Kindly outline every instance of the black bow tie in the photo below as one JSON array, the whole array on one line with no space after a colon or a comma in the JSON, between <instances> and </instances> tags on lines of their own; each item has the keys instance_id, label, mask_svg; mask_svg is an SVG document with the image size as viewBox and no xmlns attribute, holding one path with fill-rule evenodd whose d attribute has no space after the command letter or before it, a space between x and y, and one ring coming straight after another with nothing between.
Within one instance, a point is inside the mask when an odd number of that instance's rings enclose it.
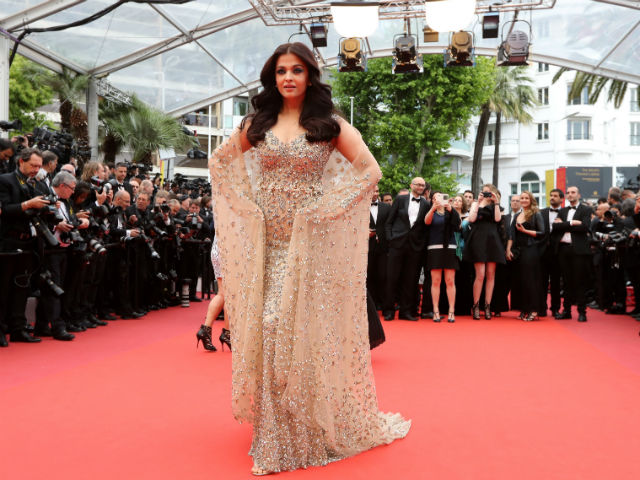
<instances>
[{"instance_id":1,"label":"black bow tie","mask_svg":"<svg viewBox=\"0 0 640 480\"><path fill-rule=\"evenodd\" d=\"M558 213L559 211L559 209L556 209L550 208L550 212L554 212Z\"/></svg>"},{"instance_id":2,"label":"black bow tie","mask_svg":"<svg viewBox=\"0 0 640 480\"><path fill-rule=\"evenodd\" d=\"M419 200L421 199L417 198L412 197L411 200L419 203L421 201Z\"/></svg>"},{"instance_id":3,"label":"black bow tie","mask_svg":"<svg viewBox=\"0 0 640 480\"><path fill-rule=\"evenodd\" d=\"M575 206L570 206L569 209L570 207L570 211L571 209L576 210L577 207Z\"/></svg>"},{"instance_id":4,"label":"black bow tie","mask_svg":"<svg viewBox=\"0 0 640 480\"><path fill-rule=\"evenodd\" d=\"M371 206L377 206L378 204L378 202L373 202L372 201Z\"/></svg>"}]
</instances>

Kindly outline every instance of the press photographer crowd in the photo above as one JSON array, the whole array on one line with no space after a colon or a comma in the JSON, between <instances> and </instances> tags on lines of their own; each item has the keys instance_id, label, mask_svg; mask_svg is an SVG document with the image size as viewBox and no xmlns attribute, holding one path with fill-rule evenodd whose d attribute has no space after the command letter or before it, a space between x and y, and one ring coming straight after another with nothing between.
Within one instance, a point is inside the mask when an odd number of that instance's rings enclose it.
<instances>
[{"instance_id":1,"label":"press photographer crowd","mask_svg":"<svg viewBox=\"0 0 640 480\"><path fill-rule=\"evenodd\" d=\"M62 341L71 341L78 332L107 325L107 320L139 318L153 310L202 301L196 295L198 279L202 280L202 290L209 293L213 279L209 254L214 233L210 201L206 194L209 187L205 180L189 181L177 174L172 183L160 184L160 175L150 180L148 167L123 163L108 167L97 161L86 161L81 171L76 172L75 150L65 159L65 148L42 150L36 147L61 143L54 139L47 144L35 131L32 137L14 137L11 141L0 138L0 272L0 346L7 346L9 342L40 342L42 337L49 336ZM26 310L28 297L36 297L35 326L27 323Z\"/></svg>"},{"instance_id":2,"label":"press photographer crowd","mask_svg":"<svg viewBox=\"0 0 640 480\"><path fill-rule=\"evenodd\" d=\"M203 292L211 291L215 276L209 259L214 232L209 183L202 179L189 181L179 175L164 184L158 174L151 180L149 166L124 163L105 165L98 161L87 161L77 173L75 157L88 156L84 150L62 134L37 129L32 136L0 140L0 347L12 342L40 342L46 335L62 341L72 340L77 332L106 325L108 320L138 318L153 310L202 301L195 293L200 278ZM452 197L432 190L428 182L418 177L394 198L389 192L379 196L377 188L371 205L367 283L371 302L387 321L395 319L441 321L440 312L447 312L446 320L453 324L456 315L470 315L474 320L489 319L510 310L520 310L519 319L530 321L549 316L559 320L571 320L573 306L579 322L587 322L587 306L613 314L628 314L640 321L640 194L612 186L607 197L588 204L575 186L550 191L548 208L539 209L534 195L527 191L511 196L508 215L501 206L501 194L494 185L484 185L476 199L470 190ZM36 297L35 325L28 324L25 311L29 297Z\"/></svg>"}]
</instances>

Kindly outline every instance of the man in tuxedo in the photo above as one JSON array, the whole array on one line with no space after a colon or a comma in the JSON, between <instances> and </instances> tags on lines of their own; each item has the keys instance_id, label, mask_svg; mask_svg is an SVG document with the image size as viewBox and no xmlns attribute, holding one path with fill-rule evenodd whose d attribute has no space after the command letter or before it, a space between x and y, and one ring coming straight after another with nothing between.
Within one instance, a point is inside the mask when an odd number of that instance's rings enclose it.
<instances>
[{"instance_id":1,"label":"man in tuxedo","mask_svg":"<svg viewBox=\"0 0 640 480\"><path fill-rule=\"evenodd\" d=\"M388 243L386 237L385 226L391 207L387 204L379 201L379 190L376 184L370 208L369 241L367 277L367 287L375 303L376 309L380 309L384 301L384 293L386 278L387 265Z\"/></svg>"},{"instance_id":2,"label":"man in tuxedo","mask_svg":"<svg viewBox=\"0 0 640 480\"><path fill-rule=\"evenodd\" d=\"M507 235L509 234L509 230L511 225L515 219L519 214L521 209L520 198L520 194L513 194L510 199L510 213L504 216L505 220L505 227L507 230Z\"/></svg>"},{"instance_id":3,"label":"man in tuxedo","mask_svg":"<svg viewBox=\"0 0 640 480\"><path fill-rule=\"evenodd\" d=\"M386 297L385 304L383 310L385 320L392 320L394 312L394 294L396 285L400 282L400 293L399 318L413 321L417 320L413 310L417 302L416 294L419 277L422 255L426 242L426 227L424 219L428 209L428 202L422 195L426 185L424 178L417 177L412 180L410 193L406 195L398 195L392 205L385 226L386 237L389 244Z\"/></svg>"},{"instance_id":4,"label":"man in tuxedo","mask_svg":"<svg viewBox=\"0 0 640 480\"><path fill-rule=\"evenodd\" d=\"M130 196L134 196L133 191L131 186L126 180L128 169L126 163L121 162L116 164L114 178L109 181L113 188L114 193L116 193L123 190L128 192Z\"/></svg>"},{"instance_id":5,"label":"man in tuxedo","mask_svg":"<svg viewBox=\"0 0 640 480\"><path fill-rule=\"evenodd\" d=\"M1 209L0 236L0 249L4 254L0 271L0 307L6 315L5 322L10 334L10 342L40 343L40 339L30 336L26 330L25 308L29 291L29 279L35 268L35 254L37 247L36 233L27 211L39 210L50 203L40 194L35 177L42 166L42 155L39 150L26 148L20 152L16 170L0 175L0 201ZM4 329L0 333L0 346L7 346Z\"/></svg>"},{"instance_id":6,"label":"man in tuxedo","mask_svg":"<svg viewBox=\"0 0 640 480\"><path fill-rule=\"evenodd\" d=\"M41 179L41 183L46 187L46 194L53 194L52 185L52 181L57 167L58 161L58 156L54 153L47 150L42 153L43 163L42 168L37 177L37 178Z\"/></svg>"},{"instance_id":7,"label":"man in tuxedo","mask_svg":"<svg viewBox=\"0 0 640 480\"><path fill-rule=\"evenodd\" d=\"M557 315L556 319L571 319L571 305L576 305L578 310L578 322L587 322L586 311L586 291L589 286L591 253L589 241L592 208L580 203L580 193L578 187L572 186L567 189L566 196L569 202L569 206L562 208L553 223L553 229L557 234L561 235L558 246L558 255L563 279L565 283L564 287L564 310Z\"/></svg>"},{"instance_id":8,"label":"man in tuxedo","mask_svg":"<svg viewBox=\"0 0 640 480\"><path fill-rule=\"evenodd\" d=\"M547 307L547 293L550 288L551 296L551 302L550 307L552 316L556 317L560 311L561 297L560 293L561 289L561 272L559 260L557 252L561 236L556 228L554 230L554 222L558 216L564 197L564 192L559 189L551 190L549 198L550 206L540 210L544 222L545 232L545 238L541 245L540 257L541 261L541 281L542 281L540 309L538 313L541 317L546 315ZM567 311L566 304L564 310Z\"/></svg>"}]
</instances>

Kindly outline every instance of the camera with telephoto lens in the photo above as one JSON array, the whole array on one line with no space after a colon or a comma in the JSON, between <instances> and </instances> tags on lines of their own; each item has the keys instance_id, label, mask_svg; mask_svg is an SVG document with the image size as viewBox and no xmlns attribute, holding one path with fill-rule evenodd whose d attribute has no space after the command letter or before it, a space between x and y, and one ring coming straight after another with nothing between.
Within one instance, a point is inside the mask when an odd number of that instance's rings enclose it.
<instances>
[{"instance_id":1,"label":"camera with telephoto lens","mask_svg":"<svg viewBox=\"0 0 640 480\"><path fill-rule=\"evenodd\" d=\"M40 283L45 286L49 288L56 296L61 296L64 294L64 290L60 287L53 281L51 272L49 270L45 270L40 273L39 278Z\"/></svg>"},{"instance_id":2,"label":"camera with telephoto lens","mask_svg":"<svg viewBox=\"0 0 640 480\"><path fill-rule=\"evenodd\" d=\"M97 176L92 176L90 179L91 189L95 191L99 194L106 193L108 194L113 187L111 183L102 179Z\"/></svg>"}]
</instances>

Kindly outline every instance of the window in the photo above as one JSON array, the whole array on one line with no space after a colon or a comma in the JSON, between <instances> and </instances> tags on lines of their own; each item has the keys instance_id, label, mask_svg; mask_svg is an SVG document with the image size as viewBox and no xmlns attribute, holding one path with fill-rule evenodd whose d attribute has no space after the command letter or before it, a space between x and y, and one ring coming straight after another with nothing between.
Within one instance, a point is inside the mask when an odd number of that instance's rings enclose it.
<instances>
[{"instance_id":1,"label":"window","mask_svg":"<svg viewBox=\"0 0 640 480\"><path fill-rule=\"evenodd\" d=\"M534 172L528 172L524 173L521 178L520 188L520 192L527 191L531 192L535 198L537 202L539 207L543 207L540 200L544 200L544 197L541 197L541 192L545 192L545 182L541 182L538 175Z\"/></svg>"},{"instance_id":2,"label":"window","mask_svg":"<svg viewBox=\"0 0 640 480\"><path fill-rule=\"evenodd\" d=\"M486 144L492 146L490 145L494 145L494 134L495 134L494 130L488 130L487 133L487 139Z\"/></svg>"},{"instance_id":3,"label":"window","mask_svg":"<svg viewBox=\"0 0 640 480\"><path fill-rule=\"evenodd\" d=\"M539 88L538 91L538 102L542 105L549 105L549 91L548 87L544 87L546 88Z\"/></svg>"},{"instance_id":4,"label":"window","mask_svg":"<svg viewBox=\"0 0 640 480\"><path fill-rule=\"evenodd\" d=\"M640 146L640 122L631 122L630 125L631 126L630 131L630 145L635 146Z\"/></svg>"},{"instance_id":5,"label":"window","mask_svg":"<svg viewBox=\"0 0 640 480\"><path fill-rule=\"evenodd\" d=\"M639 90L638 87L635 87L630 89L630 111L633 112L640 112L640 105L638 95Z\"/></svg>"},{"instance_id":6,"label":"window","mask_svg":"<svg viewBox=\"0 0 640 480\"><path fill-rule=\"evenodd\" d=\"M516 183L511 183L510 185L511 195L517 194L518 192L518 184Z\"/></svg>"},{"instance_id":7,"label":"window","mask_svg":"<svg viewBox=\"0 0 640 480\"><path fill-rule=\"evenodd\" d=\"M537 135L537 139L540 140L548 140L549 138L549 124L550 123L546 122L545 123L541 123L537 124L538 133Z\"/></svg>"},{"instance_id":8,"label":"window","mask_svg":"<svg viewBox=\"0 0 640 480\"><path fill-rule=\"evenodd\" d=\"M229 129L233 128L233 117L230 115L225 115L224 118L224 127L225 129Z\"/></svg>"},{"instance_id":9,"label":"window","mask_svg":"<svg viewBox=\"0 0 640 480\"><path fill-rule=\"evenodd\" d=\"M590 132L590 120L586 119L579 120L567 120L567 140L586 140L591 139Z\"/></svg>"},{"instance_id":10,"label":"window","mask_svg":"<svg viewBox=\"0 0 640 480\"><path fill-rule=\"evenodd\" d=\"M588 87L584 87L580 95L574 98L570 98L569 95L572 85L568 83L567 88L567 95L568 101L566 102L570 105L590 105L589 98Z\"/></svg>"},{"instance_id":11,"label":"window","mask_svg":"<svg viewBox=\"0 0 640 480\"><path fill-rule=\"evenodd\" d=\"M233 101L233 115L236 116L244 116L247 114L248 106L248 102L246 99L242 98L234 98Z\"/></svg>"},{"instance_id":12,"label":"window","mask_svg":"<svg viewBox=\"0 0 640 480\"><path fill-rule=\"evenodd\" d=\"M538 63L538 72L542 73L543 72L548 72L549 70L549 64L547 63Z\"/></svg>"}]
</instances>

